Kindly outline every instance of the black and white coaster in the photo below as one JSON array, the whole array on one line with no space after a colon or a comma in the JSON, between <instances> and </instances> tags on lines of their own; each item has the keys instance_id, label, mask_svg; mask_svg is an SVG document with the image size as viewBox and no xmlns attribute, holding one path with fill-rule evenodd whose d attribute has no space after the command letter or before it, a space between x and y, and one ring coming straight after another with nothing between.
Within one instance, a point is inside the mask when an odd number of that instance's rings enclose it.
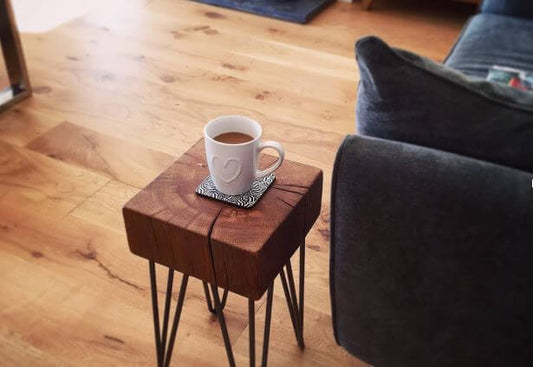
<instances>
[{"instance_id":1,"label":"black and white coaster","mask_svg":"<svg viewBox=\"0 0 533 367\"><path fill-rule=\"evenodd\" d=\"M252 188L247 192L236 195L230 195L222 193L217 190L210 176L207 176L197 188L195 192L200 195L205 196L220 201L228 203L245 208L251 208L258 202L261 197L275 180L275 176L273 173L253 182Z\"/></svg>"}]
</instances>

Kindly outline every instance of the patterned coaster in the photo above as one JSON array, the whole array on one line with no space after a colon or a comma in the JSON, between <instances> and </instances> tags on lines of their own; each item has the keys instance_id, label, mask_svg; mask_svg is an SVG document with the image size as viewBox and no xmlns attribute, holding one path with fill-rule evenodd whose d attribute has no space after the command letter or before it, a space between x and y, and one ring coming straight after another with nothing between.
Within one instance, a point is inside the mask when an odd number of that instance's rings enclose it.
<instances>
[{"instance_id":1,"label":"patterned coaster","mask_svg":"<svg viewBox=\"0 0 533 367\"><path fill-rule=\"evenodd\" d=\"M210 176L207 176L197 188L195 192L200 195L208 197L217 200L229 203L240 207L249 208L253 207L258 202L261 197L275 180L275 176L273 173L259 180L255 180L250 190L245 193L237 195L230 195L219 192L216 188Z\"/></svg>"}]
</instances>

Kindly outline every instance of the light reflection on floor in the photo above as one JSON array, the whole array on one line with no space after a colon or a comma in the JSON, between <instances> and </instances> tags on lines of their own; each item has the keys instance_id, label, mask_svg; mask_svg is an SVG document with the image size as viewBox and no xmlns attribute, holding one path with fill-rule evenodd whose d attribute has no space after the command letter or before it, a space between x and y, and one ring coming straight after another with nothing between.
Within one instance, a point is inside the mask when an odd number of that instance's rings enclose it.
<instances>
[{"instance_id":1,"label":"light reflection on floor","mask_svg":"<svg viewBox=\"0 0 533 367\"><path fill-rule=\"evenodd\" d=\"M62 24L89 13L111 11L116 9L112 0L45 0L12 0L12 2L18 27L20 32L29 33L39 33L46 32Z\"/></svg>"}]
</instances>

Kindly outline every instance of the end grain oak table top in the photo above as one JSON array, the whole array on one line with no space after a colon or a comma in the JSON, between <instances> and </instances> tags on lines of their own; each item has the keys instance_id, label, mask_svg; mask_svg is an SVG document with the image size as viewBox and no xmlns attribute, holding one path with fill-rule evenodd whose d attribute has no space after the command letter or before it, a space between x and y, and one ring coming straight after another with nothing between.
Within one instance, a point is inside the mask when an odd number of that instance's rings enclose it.
<instances>
[{"instance_id":1,"label":"end grain oak table top","mask_svg":"<svg viewBox=\"0 0 533 367\"><path fill-rule=\"evenodd\" d=\"M276 180L252 209L241 208L196 195L195 189L209 173L205 158L204 142L202 138L181 157L124 206L123 211L129 245L132 253L252 299L259 300L297 248L302 243L320 213L323 175L320 169L286 160L276 172ZM269 160L274 157L264 155L262 159Z\"/></svg>"}]
</instances>

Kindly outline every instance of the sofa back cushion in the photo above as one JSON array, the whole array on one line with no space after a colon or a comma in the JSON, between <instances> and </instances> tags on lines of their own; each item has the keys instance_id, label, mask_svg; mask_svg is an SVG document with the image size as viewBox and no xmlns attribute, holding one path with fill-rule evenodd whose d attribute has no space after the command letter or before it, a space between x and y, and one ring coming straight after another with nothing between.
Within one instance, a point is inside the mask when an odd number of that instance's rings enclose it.
<instances>
[{"instance_id":1,"label":"sofa back cushion","mask_svg":"<svg viewBox=\"0 0 533 367\"><path fill-rule=\"evenodd\" d=\"M533 2L530 0L484 0L481 6L481 11L484 13L489 13L498 14L516 17L527 18L533 18Z\"/></svg>"},{"instance_id":2,"label":"sofa back cushion","mask_svg":"<svg viewBox=\"0 0 533 367\"><path fill-rule=\"evenodd\" d=\"M477 77L485 79L494 65L503 66L526 71L533 71L533 20L494 14L477 14L469 19L468 23L464 26L460 36L449 54L443 63L447 66L459 71L469 76Z\"/></svg>"},{"instance_id":3,"label":"sofa back cushion","mask_svg":"<svg viewBox=\"0 0 533 367\"><path fill-rule=\"evenodd\" d=\"M521 91L494 83L471 79L443 65L409 52L391 48L379 38L370 36L360 40L355 44L361 79L359 87L356 113L358 134L399 141L438 149L533 172L533 93Z\"/></svg>"}]
</instances>

